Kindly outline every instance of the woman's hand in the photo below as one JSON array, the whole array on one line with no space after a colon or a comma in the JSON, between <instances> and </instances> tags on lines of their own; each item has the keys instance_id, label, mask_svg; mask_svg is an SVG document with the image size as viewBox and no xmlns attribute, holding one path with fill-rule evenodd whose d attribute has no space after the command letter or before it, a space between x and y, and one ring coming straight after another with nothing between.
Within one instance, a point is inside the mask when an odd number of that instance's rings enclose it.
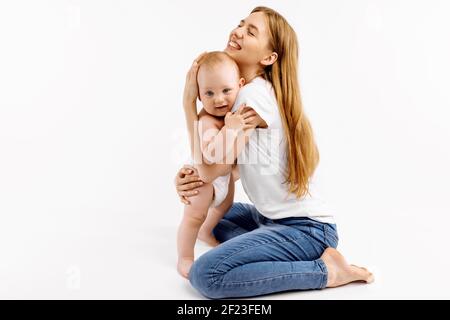
<instances>
[{"instance_id":1,"label":"woman's hand","mask_svg":"<svg viewBox=\"0 0 450 320\"><path fill-rule=\"evenodd\" d=\"M199 178L198 174L195 168L186 164L184 167L179 170L175 178L175 184L177 192L181 202L187 205L191 204L187 198L191 196L197 195L199 191L195 189L203 185L203 181Z\"/></svg>"},{"instance_id":2,"label":"woman's hand","mask_svg":"<svg viewBox=\"0 0 450 320\"><path fill-rule=\"evenodd\" d=\"M193 63L186 76L186 79L184 91L183 102L184 106L188 106L195 105L197 97L198 97L198 90L197 75L199 66L198 63L201 58L207 53L205 52L204 52L195 59Z\"/></svg>"}]
</instances>

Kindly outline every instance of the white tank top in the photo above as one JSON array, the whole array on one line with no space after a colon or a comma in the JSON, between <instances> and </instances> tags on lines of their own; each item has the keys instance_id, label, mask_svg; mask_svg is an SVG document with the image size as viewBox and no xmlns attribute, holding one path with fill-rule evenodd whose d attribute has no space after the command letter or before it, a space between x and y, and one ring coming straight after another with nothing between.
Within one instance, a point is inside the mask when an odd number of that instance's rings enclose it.
<instances>
[{"instance_id":1,"label":"white tank top","mask_svg":"<svg viewBox=\"0 0 450 320\"><path fill-rule=\"evenodd\" d=\"M244 103L248 106L252 107L267 124L269 128L259 128L253 133L244 149L238 157L239 172L244 191L260 213L270 219L278 219L290 217L306 217L326 223L335 223L332 213L325 202L320 198L318 189L313 176L310 180L309 189L310 193L300 199L288 191L288 185L285 181L287 166L286 140L275 95L271 83L258 76L251 82L247 84L240 90L232 111L236 111L239 106Z\"/></svg>"}]
</instances>

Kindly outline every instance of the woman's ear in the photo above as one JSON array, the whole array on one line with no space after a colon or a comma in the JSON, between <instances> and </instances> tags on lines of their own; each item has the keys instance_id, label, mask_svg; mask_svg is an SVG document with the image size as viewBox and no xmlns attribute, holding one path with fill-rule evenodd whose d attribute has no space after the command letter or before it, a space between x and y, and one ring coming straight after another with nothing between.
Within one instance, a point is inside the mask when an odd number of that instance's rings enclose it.
<instances>
[{"instance_id":1,"label":"woman's ear","mask_svg":"<svg viewBox=\"0 0 450 320\"><path fill-rule=\"evenodd\" d=\"M278 58L278 54L276 52L272 52L272 53L261 61L261 64L265 66L268 66L274 64Z\"/></svg>"}]
</instances>

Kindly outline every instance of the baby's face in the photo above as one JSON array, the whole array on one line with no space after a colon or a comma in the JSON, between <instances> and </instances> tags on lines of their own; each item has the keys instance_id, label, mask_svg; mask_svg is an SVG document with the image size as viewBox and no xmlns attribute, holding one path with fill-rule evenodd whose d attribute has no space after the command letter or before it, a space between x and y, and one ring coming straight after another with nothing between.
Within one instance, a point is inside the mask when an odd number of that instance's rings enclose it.
<instances>
[{"instance_id":1,"label":"baby's face","mask_svg":"<svg viewBox=\"0 0 450 320\"><path fill-rule=\"evenodd\" d=\"M199 96L204 108L206 112L212 115L221 117L231 110L236 99L239 89L244 84L244 79L240 79L238 72L234 66L229 63L222 63L211 68L200 68L198 75Z\"/></svg>"}]
</instances>

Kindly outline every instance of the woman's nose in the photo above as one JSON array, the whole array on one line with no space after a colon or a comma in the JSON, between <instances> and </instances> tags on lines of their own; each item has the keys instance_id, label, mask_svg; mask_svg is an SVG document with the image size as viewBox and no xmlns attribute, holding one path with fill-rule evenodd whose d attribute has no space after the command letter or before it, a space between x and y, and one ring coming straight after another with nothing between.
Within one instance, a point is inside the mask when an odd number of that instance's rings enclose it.
<instances>
[{"instance_id":1,"label":"woman's nose","mask_svg":"<svg viewBox=\"0 0 450 320\"><path fill-rule=\"evenodd\" d=\"M242 27L236 27L233 31L232 33L236 38L241 39L243 34L242 31Z\"/></svg>"}]
</instances>

